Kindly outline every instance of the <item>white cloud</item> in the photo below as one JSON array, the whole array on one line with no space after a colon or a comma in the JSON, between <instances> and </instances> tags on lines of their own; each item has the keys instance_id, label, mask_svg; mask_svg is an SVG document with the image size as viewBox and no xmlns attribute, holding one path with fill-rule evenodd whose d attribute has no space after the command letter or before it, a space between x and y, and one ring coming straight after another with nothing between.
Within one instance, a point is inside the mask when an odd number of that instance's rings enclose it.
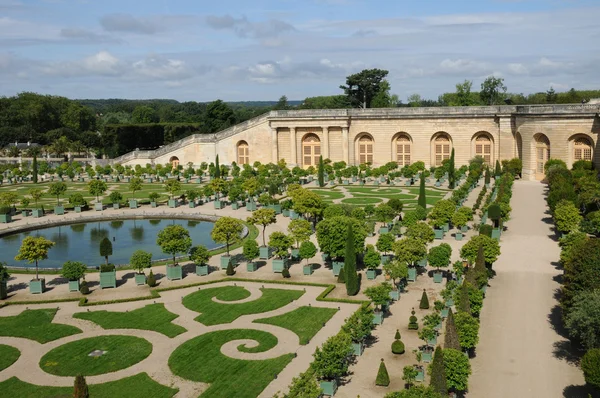
<instances>
[{"instance_id":1,"label":"white cloud","mask_svg":"<svg viewBox=\"0 0 600 398\"><path fill-rule=\"evenodd\" d=\"M158 79L172 80L173 79L185 79L191 77L191 72L185 62L177 59L168 59L159 55L150 55L144 59L134 62L132 66L134 73L147 77Z\"/></svg>"},{"instance_id":2,"label":"white cloud","mask_svg":"<svg viewBox=\"0 0 600 398\"><path fill-rule=\"evenodd\" d=\"M523 75L528 73L528 68L521 63L510 63L509 65L508 63L508 68L509 72L510 72L517 75Z\"/></svg>"}]
</instances>

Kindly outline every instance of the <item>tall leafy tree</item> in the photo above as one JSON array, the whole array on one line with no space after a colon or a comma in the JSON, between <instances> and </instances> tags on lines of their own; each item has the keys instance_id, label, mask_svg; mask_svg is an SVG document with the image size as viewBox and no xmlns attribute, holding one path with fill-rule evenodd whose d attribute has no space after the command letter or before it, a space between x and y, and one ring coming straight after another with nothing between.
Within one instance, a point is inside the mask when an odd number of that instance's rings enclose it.
<instances>
[{"instance_id":1,"label":"tall leafy tree","mask_svg":"<svg viewBox=\"0 0 600 398\"><path fill-rule=\"evenodd\" d=\"M340 87L345 93L350 103L355 107L370 108L373 99L383 88L384 90L383 83L389 72L387 70L375 69L366 69L358 73L346 77L346 85L341 85Z\"/></svg>"},{"instance_id":2,"label":"tall leafy tree","mask_svg":"<svg viewBox=\"0 0 600 398\"><path fill-rule=\"evenodd\" d=\"M489 76L481 85L481 90L479 94L481 99L484 104L489 105L496 105L501 103L503 95L506 93L507 88L504 84L504 78L497 78L493 76Z\"/></svg>"},{"instance_id":3,"label":"tall leafy tree","mask_svg":"<svg viewBox=\"0 0 600 398\"><path fill-rule=\"evenodd\" d=\"M324 180L324 164L322 154L319 159L318 170L318 183L320 187L323 187L325 185Z\"/></svg>"},{"instance_id":4,"label":"tall leafy tree","mask_svg":"<svg viewBox=\"0 0 600 398\"><path fill-rule=\"evenodd\" d=\"M219 156L217 153L215 161L215 167L214 178L219 179L221 176L221 172L219 162Z\"/></svg>"},{"instance_id":5,"label":"tall leafy tree","mask_svg":"<svg viewBox=\"0 0 600 398\"><path fill-rule=\"evenodd\" d=\"M263 228L262 232L263 242L263 246L266 246L265 233L267 226L276 223L276 214L275 210L267 208L262 208L253 212L252 216L247 218L247 222L256 225L261 225Z\"/></svg>"},{"instance_id":6,"label":"tall leafy tree","mask_svg":"<svg viewBox=\"0 0 600 398\"><path fill-rule=\"evenodd\" d=\"M420 180L420 186L418 200L418 206L422 207L422 208L426 209L427 203L426 195L425 182L425 178L423 174L424 173L421 173Z\"/></svg>"},{"instance_id":7,"label":"tall leafy tree","mask_svg":"<svg viewBox=\"0 0 600 398\"><path fill-rule=\"evenodd\" d=\"M359 284L358 275L356 269L356 256L353 227L352 223L347 223L346 243L346 247L344 259L344 264L346 288L347 294L350 296L357 295L360 288Z\"/></svg>"},{"instance_id":8,"label":"tall leafy tree","mask_svg":"<svg viewBox=\"0 0 600 398\"><path fill-rule=\"evenodd\" d=\"M55 242L50 241L42 237L37 237L27 236L22 242L15 260L21 261L23 260L29 263L35 263L36 271L36 280L39 279L38 270L38 262L47 258L49 249L55 245Z\"/></svg>"},{"instance_id":9,"label":"tall leafy tree","mask_svg":"<svg viewBox=\"0 0 600 398\"><path fill-rule=\"evenodd\" d=\"M74 382L74 393L73 397L76 398L89 398L89 393L87 384L84 376L80 375L77 375Z\"/></svg>"},{"instance_id":10,"label":"tall leafy tree","mask_svg":"<svg viewBox=\"0 0 600 398\"><path fill-rule=\"evenodd\" d=\"M189 231L180 225L169 225L158 233L156 244L161 247L162 251L167 254L171 254L173 259L173 265L176 265L176 253L188 253L192 246L192 241L189 234Z\"/></svg>"},{"instance_id":11,"label":"tall leafy tree","mask_svg":"<svg viewBox=\"0 0 600 398\"><path fill-rule=\"evenodd\" d=\"M471 95L472 81L465 80L464 82L456 84L455 102L451 103L452 106L470 106L474 104L474 102Z\"/></svg>"},{"instance_id":12,"label":"tall leafy tree","mask_svg":"<svg viewBox=\"0 0 600 398\"><path fill-rule=\"evenodd\" d=\"M473 349L478 343L479 339L478 335L479 331L479 320L468 313L459 311L455 317L456 330L457 330L459 342L462 349L466 351Z\"/></svg>"},{"instance_id":13,"label":"tall leafy tree","mask_svg":"<svg viewBox=\"0 0 600 398\"><path fill-rule=\"evenodd\" d=\"M211 233L211 237L215 242L220 243L225 243L227 256L230 256L229 249L229 245L239 240L243 231L243 223L239 220L235 218L229 217L221 217L214 223L213 229Z\"/></svg>"},{"instance_id":14,"label":"tall leafy tree","mask_svg":"<svg viewBox=\"0 0 600 398\"><path fill-rule=\"evenodd\" d=\"M449 348L446 348L443 353L444 364L448 388L458 391L466 391L468 388L468 379L471 373L471 366L468 357L464 355L461 351Z\"/></svg>"}]
</instances>

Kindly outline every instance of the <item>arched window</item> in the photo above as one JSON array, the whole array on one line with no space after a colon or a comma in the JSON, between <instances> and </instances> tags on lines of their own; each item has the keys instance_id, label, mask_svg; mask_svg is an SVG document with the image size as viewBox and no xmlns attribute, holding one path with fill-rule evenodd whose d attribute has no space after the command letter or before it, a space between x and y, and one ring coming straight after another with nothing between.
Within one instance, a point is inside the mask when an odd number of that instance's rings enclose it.
<instances>
[{"instance_id":1,"label":"arched window","mask_svg":"<svg viewBox=\"0 0 600 398\"><path fill-rule=\"evenodd\" d=\"M362 164L368 163L373 165L373 139L369 136L364 135L360 138L358 142L359 163Z\"/></svg>"},{"instance_id":2,"label":"arched window","mask_svg":"<svg viewBox=\"0 0 600 398\"><path fill-rule=\"evenodd\" d=\"M310 134L305 136L302 142L302 150L303 166L306 167L313 166L317 166L318 164L321 153L320 139L314 134Z\"/></svg>"},{"instance_id":3,"label":"arched window","mask_svg":"<svg viewBox=\"0 0 600 398\"><path fill-rule=\"evenodd\" d=\"M538 134L535 136L536 156L536 178L541 180L544 176L544 166L546 162L550 159L550 143L548 138L543 134Z\"/></svg>"},{"instance_id":4,"label":"arched window","mask_svg":"<svg viewBox=\"0 0 600 398\"><path fill-rule=\"evenodd\" d=\"M475 156L481 156L488 165L491 165L493 161L492 142L490 138L484 134L480 134L475 140Z\"/></svg>"},{"instance_id":5,"label":"arched window","mask_svg":"<svg viewBox=\"0 0 600 398\"><path fill-rule=\"evenodd\" d=\"M583 160L592 161L592 145L588 138L583 137L579 137L574 140L573 145L573 161Z\"/></svg>"},{"instance_id":6,"label":"arched window","mask_svg":"<svg viewBox=\"0 0 600 398\"><path fill-rule=\"evenodd\" d=\"M172 156L169 161L171 164L173 168L177 168L179 166L180 162L179 158L175 156Z\"/></svg>"},{"instance_id":7,"label":"arched window","mask_svg":"<svg viewBox=\"0 0 600 398\"><path fill-rule=\"evenodd\" d=\"M237 164L240 165L249 164L249 147L246 141L240 141L237 146Z\"/></svg>"},{"instance_id":8,"label":"arched window","mask_svg":"<svg viewBox=\"0 0 600 398\"><path fill-rule=\"evenodd\" d=\"M411 140L406 134L402 134L397 137L395 141L396 151L396 161L398 165L402 167L405 166L409 166L411 163Z\"/></svg>"},{"instance_id":9,"label":"arched window","mask_svg":"<svg viewBox=\"0 0 600 398\"><path fill-rule=\"evenodd\" d=\"M434 143L435 163L436 167L442 165L443 160L450 159L452 144L448 135L444 133L439 135L435 139Z\"/></svg>"}]
</instances>

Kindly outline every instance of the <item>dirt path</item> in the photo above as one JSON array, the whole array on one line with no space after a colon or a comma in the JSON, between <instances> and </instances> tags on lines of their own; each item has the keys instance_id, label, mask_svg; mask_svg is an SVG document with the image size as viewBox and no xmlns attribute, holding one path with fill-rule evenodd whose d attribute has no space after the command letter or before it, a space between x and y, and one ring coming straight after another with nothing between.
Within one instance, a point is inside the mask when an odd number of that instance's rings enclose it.
<instances>
[{"instance_id":1,"label":"dirt path","mask_svg":"<svg viewBox=\"0 0 600 398\"><path fill-rule=\"evenodd\" d=\"M560 313L555 295L559 286L561 271L556 268L559 252L544 198L545 186L538 182L517 181L514 186L511 204L513 210L511 219L507 224L508 230L502 235L500 259L493 265L497 275L491 282L481 316L480 342L477 348L477 356L472 362L473 374L470 380L470 397L586 397L579 386L584 384L582 373L572 362L569 352L570 344L555 328L560 320Z\"/></svg>"}]
</instances>

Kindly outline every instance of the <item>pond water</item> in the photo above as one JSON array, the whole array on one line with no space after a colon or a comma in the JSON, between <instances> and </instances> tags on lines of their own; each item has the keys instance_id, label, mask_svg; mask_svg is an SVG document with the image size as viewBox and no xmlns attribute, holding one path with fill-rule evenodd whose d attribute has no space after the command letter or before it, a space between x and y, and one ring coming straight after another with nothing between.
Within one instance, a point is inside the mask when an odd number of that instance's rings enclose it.
<instances>
[{"instance_id":1,"label":"pond water","mask_svg":"<svg viewBox=\"0 0 600 398\"><path fill-rule=\"evenodd\" d=\"M170 225L176 224L185 227L189 232L194 246L201 244L212 250L218 246L211 238L210 234L213 226L213 222L192 220L143 219L145 220L123 220L92 222L40 229L33 231L18 233L0 238L0 261L4 261L11 266L28 267L34 268L35 264L15 260L22 240L27 236L42 236L56 243L49 251L48 259L40 262L40 268L61 268L63 263L69 260L83 262L89 267L98 266L104 262L104 258L99 255L99 244L104 237L108 237L113 245L113 255L109 257L109 262L116 264L128 264L133 252L140 249L152 253L152 260L170 258L170 255L163 253L160 247L155 244L159 231Z\"/></svg>"}]
</instances>

